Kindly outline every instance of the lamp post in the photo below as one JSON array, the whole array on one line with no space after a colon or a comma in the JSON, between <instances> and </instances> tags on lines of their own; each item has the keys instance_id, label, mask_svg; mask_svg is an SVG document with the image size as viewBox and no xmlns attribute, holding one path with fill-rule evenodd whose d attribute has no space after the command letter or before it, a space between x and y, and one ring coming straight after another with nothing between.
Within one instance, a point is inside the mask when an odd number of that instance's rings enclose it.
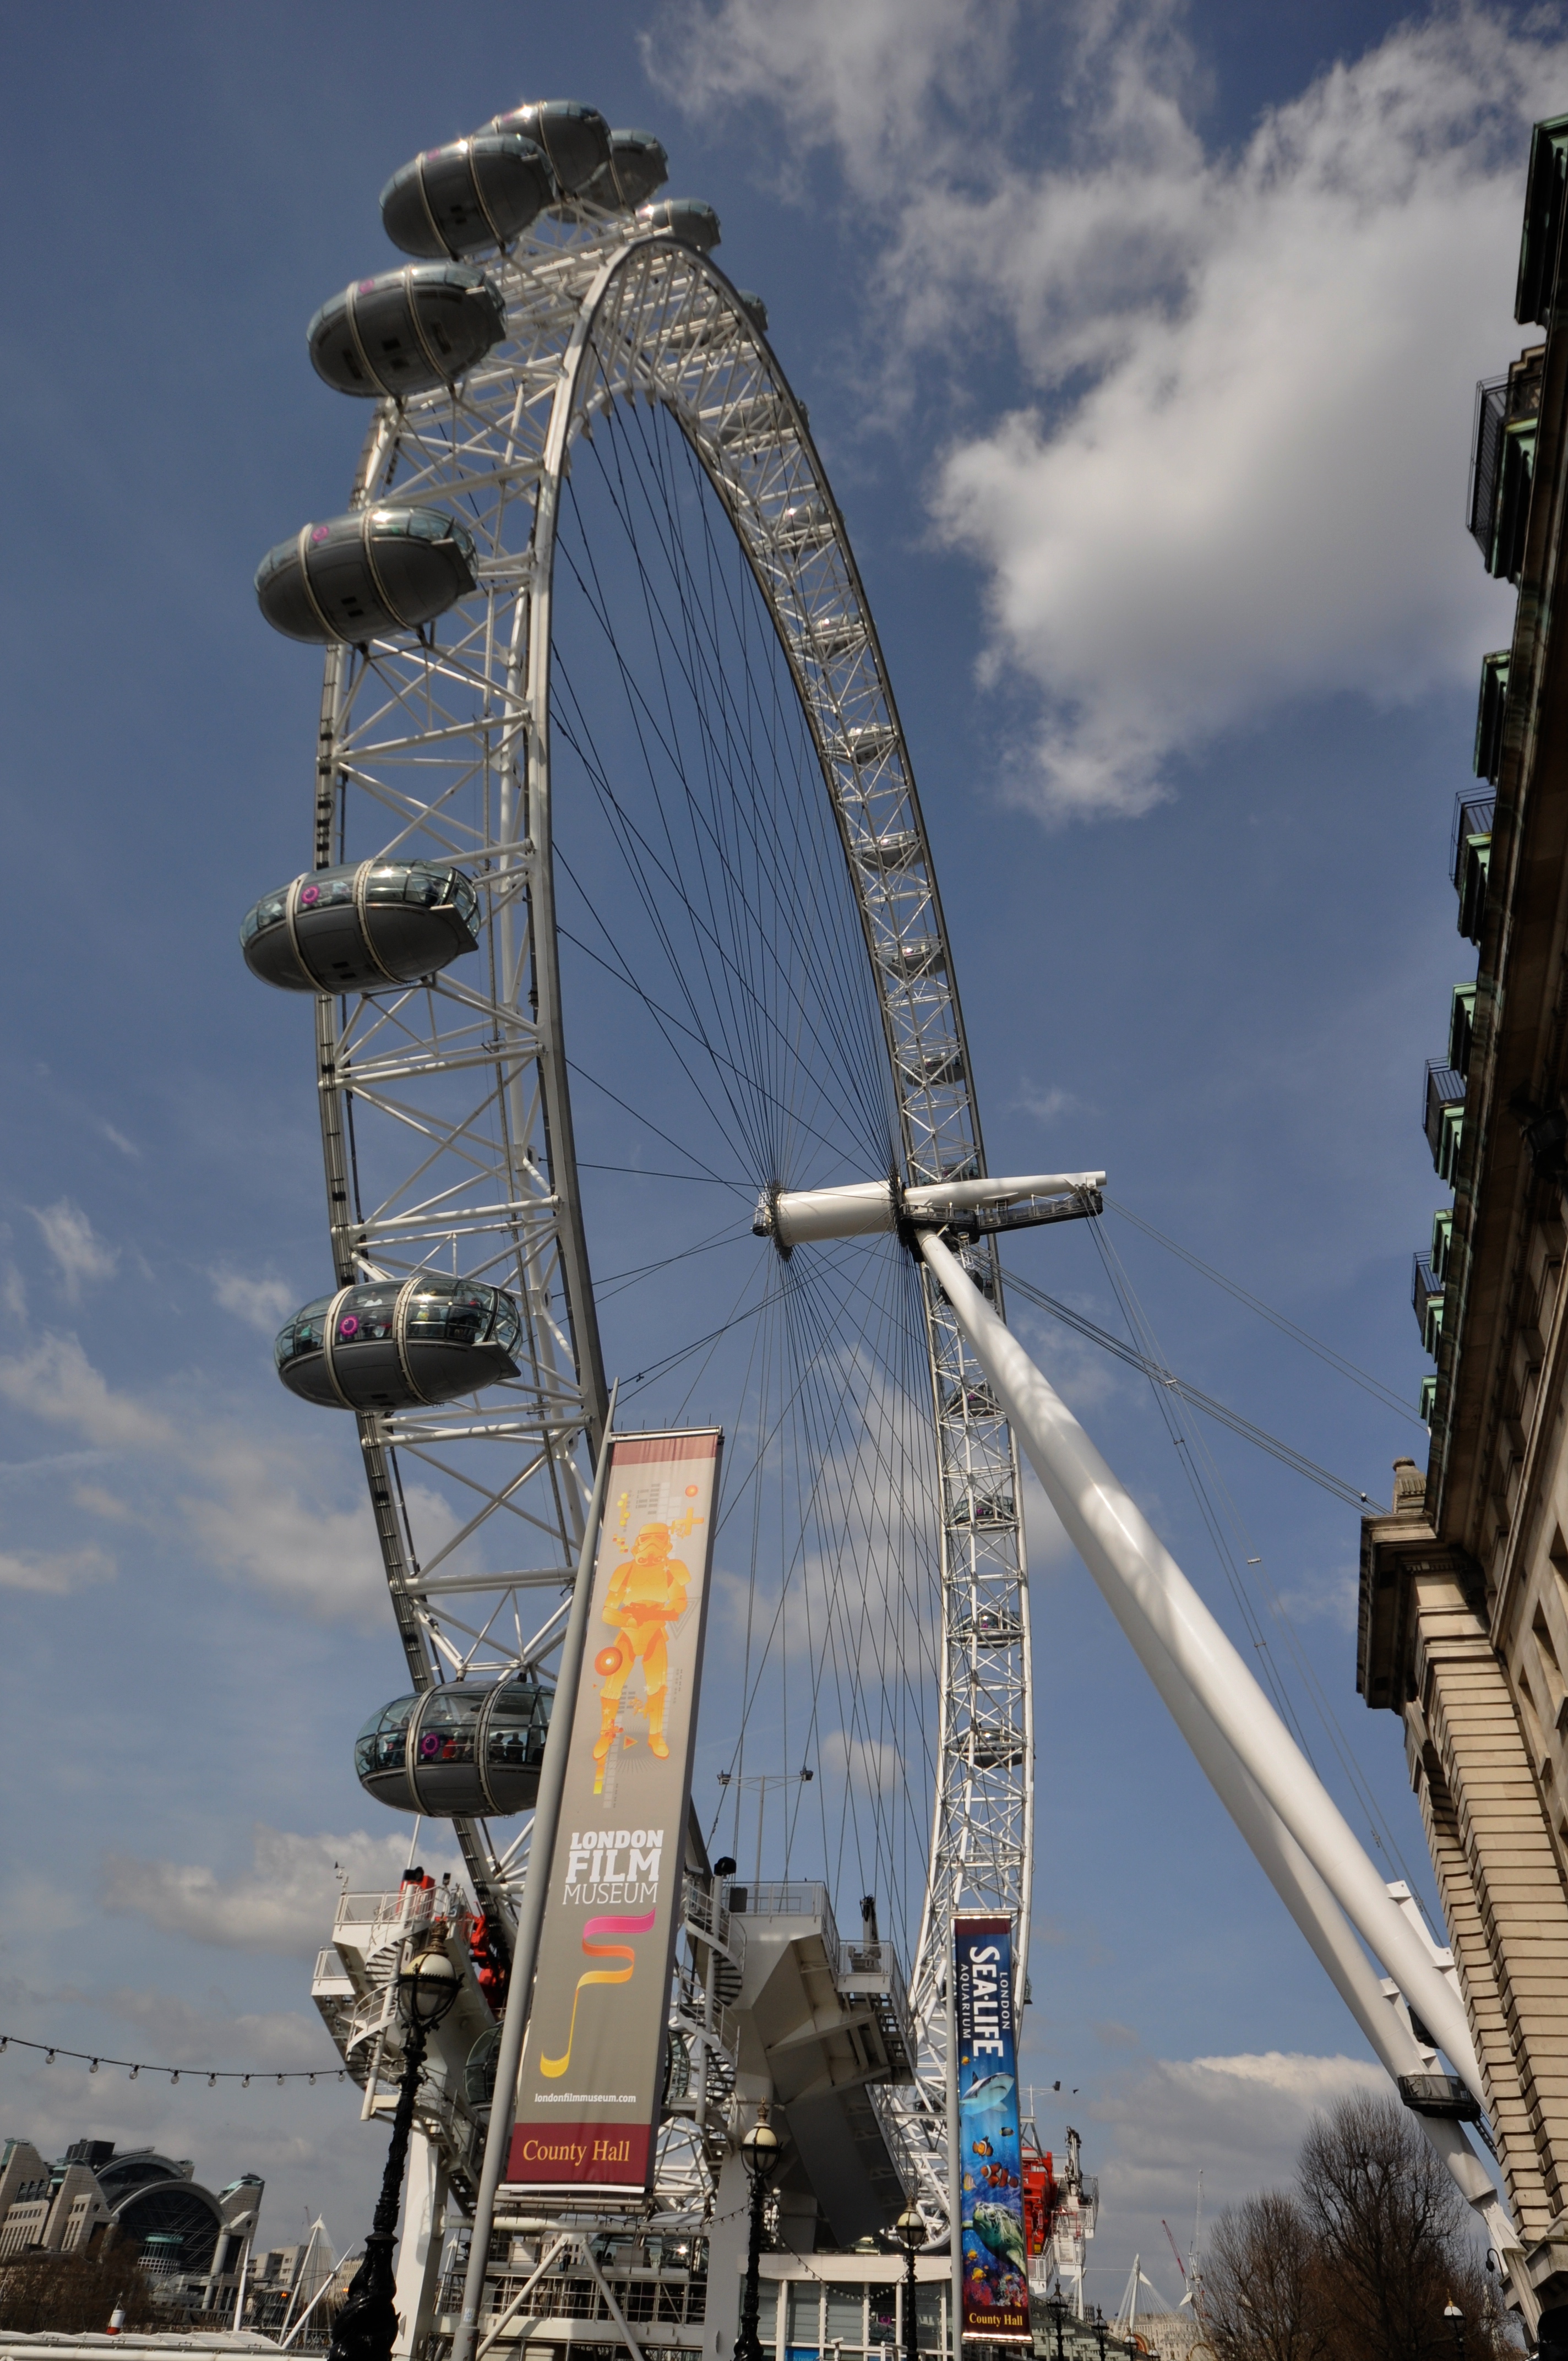
<instances>
[{"instance_id":1,"label":"lamp post","mask_svg":"<svg viewBox=\"0 0 1568 2361\"><path fill-rule=\"evenodd\" d=\"M1464 2311L1455 2303L1451 2294L1444 2307L1443 2316L1451 2324L1455 2345L1456 2361L1463 2361L1464 2344Z\"/></svg>"},{"instance_id":2,"label":"lamp post","mask_svg":"<svg viewBox=\"0 0 1568 2361\"><path fill-rule=\"evenodd\" d=\"M905 2269L904 2298L904 2361L917 2361L916 2257L927 2242L924 2219L916 2208L909 2205L894 2224L893 2233L905 2257Z\"/></svg>"},{"instance_id":3,"label":"lamp post","mask_svg":"<svg viewBox=\"0 0 1568 2361\"><path fill-rule=\"evenodd\" d=\"M389 2361L398 2327L393 2262L400 2194L416 2096L422 2073L428 2037L454 2006L460 1988L459 1972L443 1950L430 1949L418 1955L398 1972L396 2002L405 2026L404 2065L382 2184L364 2256L334 2330L327 2361Z\"/></svg>"},{"instance_id":4,"label":"lamp post","mask_svg":"<svg viewBox=\"0 0 1568 2361\"><path fill-rule=\"evenodd\" d=\"M1100 2361L1105 2361L1108 2330L1102 2309L1098 2303L1094 2310L1093 2329L1099 2350Z\"/></svg>"},{"instance_id":5,"label":"lamp post","mask_svg":"<svg viewBox=\"0 0 1568 2361\"><path fill-rule=\"evenodd\" d=\"M769 2123L767 2103L761 2104L755 2122L740 2141L741 2154L751 2186L747 2264L742 2300L740 2325L734 2351L734 2361L762 2361L758 2328L760 2302L759 2270L767 2185L780 2156L780 2140Z\"/></svg>"},{"instance_id":6,"label":"lamp post","mask_svg":"<svg viewBox=\"0 0 1568 2361\"><path fill-rule=\"evenodd\" d=\"M1054 2325L1057 2361L1064 2361L1064 2325L1068 2309L1065 2296L1059 2283L1045 2306Z\"/></svg>"}]
</instances>

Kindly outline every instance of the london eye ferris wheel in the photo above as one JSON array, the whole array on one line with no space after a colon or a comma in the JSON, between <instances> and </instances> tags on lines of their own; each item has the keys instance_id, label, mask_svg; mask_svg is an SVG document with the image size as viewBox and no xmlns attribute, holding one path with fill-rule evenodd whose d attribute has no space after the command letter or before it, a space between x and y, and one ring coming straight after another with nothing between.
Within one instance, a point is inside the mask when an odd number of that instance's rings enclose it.
<instances>
[{"instance_id":1,"label":"london eye ferris wheel","mask_svg":"<svg viewBox=\"0 0 1568 2361\"><path fill-rule=\"evenodd\" d=\"M371 412L343 514L307 524L263 561L257 593L269 621L326 653L301 873L255 903L243 939L254 972L312 1000L331 1248L321 1287L278 1340L280 1376L304 1400L353 1415L409 1682L402 1699L364 1698L357 1767L373 1795L452 1821L478 1905L506 1933L521 1890L551 1684L615 1371L618 1429L711 1421L728 1435L695 1797L704 1830L749 1882L817 1882L899 1950L912 2042L899 2104L932 2164L920 2193L941 2210L947 1927L957 1908L1006 1912L1026 1962L1032 1807L1029 1627L1017 1467L1008 1429L930 1272L890 1233L784 1250L766 1235L776 1194L883 1174L913 1186L976 1176L984 1156L953 965L908 750L858 569L805 413L767 340L765 310L714 263L719 225L705 204L663 200L661 147L565 103L521 108L398 172L382 197L386 229L411 260L348 288L311 324L316 371ZM1001 1293L994 1242L977 1237L961 1257L985 1295Z\"/></svg>"}]
</instances>

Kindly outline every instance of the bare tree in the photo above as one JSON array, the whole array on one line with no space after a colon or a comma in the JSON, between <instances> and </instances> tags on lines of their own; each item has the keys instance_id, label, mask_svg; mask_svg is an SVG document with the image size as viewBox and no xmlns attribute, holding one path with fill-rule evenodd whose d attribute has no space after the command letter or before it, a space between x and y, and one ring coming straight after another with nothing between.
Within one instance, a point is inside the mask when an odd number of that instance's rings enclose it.
<instances>
[{"instance_id":1,"label":"bare tree","mask_svg":"<svg viewBox=\"0 0 1568 2361\"><path fill-rule=\"evenodd\" d=\"M1202 2324L1217 2361L1328 2361L1330 2329L1316 2243L1300 2206L1288 2194L1271 2191L1251 2198L1222 2215L1214 2227L1205 2261L1202 2287Z\"/></svg>"},{"instance_id":2,"label":"bare tree","mask_svg":"<svg viewBox=\"0 0 1568 2361\"><path fill-rule=\"evenodd\" d=\"M125 2311L126 2327L133 2330L159 2329L179 2324L153 2298L150 2286L132 2249L111 2250L89 2255L47 2253L22 2256L0 2268L0 2330L11 2333L104 2333L116 2305Z\"/></svg>"},{"instance_id":3,"label":"bare tree","mask_svg":"<svg viewBox=\"0 0 1568 2361\"><path fill-rule=\"evenodd\" d=\"M1405 2110L1392 2099L1351 2098L1314 2123L1302 2147L1299 2173L1302 2210L1320 2258L1329 2350L1343 2361L1455 2361L1455 2342L1443 2308L1452 2296L1466 2317L1465 2361L1486 2361L1494 2349L1494 2321L1466 2241L1464 2209L1447 2170Z\"/></svg>"}]
</instances>

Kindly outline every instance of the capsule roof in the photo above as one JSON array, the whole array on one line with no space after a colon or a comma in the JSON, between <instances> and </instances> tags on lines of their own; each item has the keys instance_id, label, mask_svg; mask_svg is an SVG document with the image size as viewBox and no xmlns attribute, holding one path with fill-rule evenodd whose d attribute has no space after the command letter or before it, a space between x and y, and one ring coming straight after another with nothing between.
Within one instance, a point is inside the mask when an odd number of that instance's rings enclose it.
<instances>
[{"instance_id":1,"label":"capsule roof","mask_svg":"<svg viewBox=\"0 0 1568 2361\"><path fill-rule=\"evenodd\" d=\"M701 253L707 254L720 243L720 223L715 208L701 200L663 198L638 209L638 221L652 229L664 232Z\"/></svg>"},{"instance_id":2,"label":"capsule roof","mask_svg":"<svg viewBox=\"0 0 1568 2361\"><path fill-rule=\"evenodd\" d=\"M611 159L612 135L605 117L597 110L581 103L557 100L527 103L495 116L486 127L486 134L519 134L535 142L546 157L559 191L568 196L585 192L589 181Z\"/></svg>"},{"instance_id":3,"label":"capsule roof","mask_svg":"<svg viewBox=\"0 0 1568 2361\"><path fill-rule=\"evenodd\" d=\"M556 193L549 161L537 143L514 132L487 131L417 156L392 176L381 192L380 207L385 233L401 250L420 257L456 258L505 246L524 230Z\"/></svg>"},{"instance_id":4,"label":"capsule roof","mask_svg":"<svg viewBox=\"0 0 1568 2361\"><path fill-rule=\"evenodd\" d=\"M302 528L299 533L268 552L254 578L258 600L266 620L287 637L318 643L334 641L356 644L429 622L475 588L476 544L466 524L445 511L425 507L380 504Z\"/></svg>"},{"instance_id":5,"label":"capsule roof","mask_svg":"<svg viewBox=\"0 0 1568 2361\"><path fill-rule=\"evenodd\" d=\"M356 282L321 306L308 324L307 338L313 367L329 385L350 395L402 397L455 381L494 347L505 332L505 307L499 292L481 269L466 265L433 262L409 266Z\"/></svg>"},{"instance_id":6,"label":"capsule roof","mask_svg":"<svg viewBox=\"0 0 1568 2361\"><path fill-rule=\"evenodd\" d=\"M668 157L663 145L654 135L636 129L614 129L610 134L610 154L579 192L585 199L610 209L633 210L652 197L668 177Z\"/></svg>"}]
</instances>

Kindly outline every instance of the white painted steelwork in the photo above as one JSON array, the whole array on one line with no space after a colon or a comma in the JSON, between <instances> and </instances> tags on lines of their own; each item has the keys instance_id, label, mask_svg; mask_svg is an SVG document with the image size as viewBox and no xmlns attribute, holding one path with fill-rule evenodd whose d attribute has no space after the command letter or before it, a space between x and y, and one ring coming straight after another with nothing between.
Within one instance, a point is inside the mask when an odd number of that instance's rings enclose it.
<instances>
[{"instance_id":1,"label":"white painted steelwork","mask_svg":"<svg viewBox=\"0 0 1568 2361\"><path fill-rule=\"evenodd\" d=\"M1065 1202L1069 1213L1082 1210L1081 1201L1096 1195L1106 1176L1102 1172L998 1179L982 1179L904 1187L892 1180L809 1191L780 1191L761 1201L752 1224L755 1235L771 1236L785 1251L802 1243L894 1232L901 1222L949 1224L955 1215L994 1212L1013 1216L995 1226L1022 1226L1036 1207Z\"/></svg>"},{"instance_id":2,"label":"white painted steelwork","mask_svg":"<svg viewBox=\"0 0 1568 2361\"><path fill-rule=\"evenodd\" d=\"M1190 1697L1426 2024L1484 2109L1487 2099L1460 1996L1435 1968L1428 1951L1223 1631L1061 1400L977 1291L950 1249L934 1233L921 1232L918 1247L951 1304L1069 1538L1177 1719L1185 1729Z\"/></svg>"},{"instance_id":3,"label":"white painted steelwork","mask_svg":"<svg viewBox=\"0 0 1568 2361\"><path fill-rule=\"evenodd\" d=\"M937 1231L936 1191L918 1208L885 1183L775 1199L760 1228L784 1246L856 1233L874 1205L886 1224L906 1221L905 1234L937 1278L1061 1521L1220 1798L1392 2080L1427 2073L1431 2063L1403 2006L1382 1987L1344 1913L1350 1909L1374 1953L1394 1971L1399 1993L1424 2014L1484 2108L1486 2095L1458 1989L1441 1968L1409 1895L1383 1883L1230 1642L1060 1399L1006 1329ZM1458 2122L1420 2115L1422 2130L1484 2224L1527 2323L1540 2308L1522 2273L1522 2250L1504 2202ZM1050 1181L1038 1178L978 1184L947 1202L953 1212L978 1201L1036 1200L1056 1193ZM1076 1177L1080 1191L1104 1180L1100 1174Z\"/></svg>"},{"instance_id":4,"label":"white painted steelwork","mask_svg":"<svg viewBox=\"0 0 1568 2361\"><path fill-rule=\"evenodd\" d=\"M852 554L799 404L754 322L713 263L643 224L576 204L548 215L488 269L506 303L507 337L459 386L378 406L351 491L353 505L395 498L460 510L478 545L477 589L432 628L327 653L315 768L315 866L378 855L457 861L480 891L478 957L411 987L316 1003L316 1057L335 1285L438 1267L507 1288L525 1313L518 1378L466 1403L357 1418L358 1433L394 1611L414 1686L550 1662L561 1641L566 1606L533 1595L569 1587L605 1406L605 1382L577 1176L563 1030L552 836L553 573L563 491L576 441L617 401L659 404L676 423L728 515L771 618L817 751L880 1010L902 1185L916 1191L971 1180L984 1163L949 949L903 732ZM1028 1615L1014 1444L940 1290L922 1283L940 1560L938 1768L924 1909L910 1984L919 2080L898 2102L932 2215L943 2213L944 1939L955 1908L997 1909L1014 1917L1021 1986L1028 1954L1033 1801ZM527 1855L527 1833L500 1854L483 1822L457 1823L477 1900L511 1916ZM994 1246L978 1237L969 1262L993 1301L1001 1292Z\"/></svg>"}]
</instances>

